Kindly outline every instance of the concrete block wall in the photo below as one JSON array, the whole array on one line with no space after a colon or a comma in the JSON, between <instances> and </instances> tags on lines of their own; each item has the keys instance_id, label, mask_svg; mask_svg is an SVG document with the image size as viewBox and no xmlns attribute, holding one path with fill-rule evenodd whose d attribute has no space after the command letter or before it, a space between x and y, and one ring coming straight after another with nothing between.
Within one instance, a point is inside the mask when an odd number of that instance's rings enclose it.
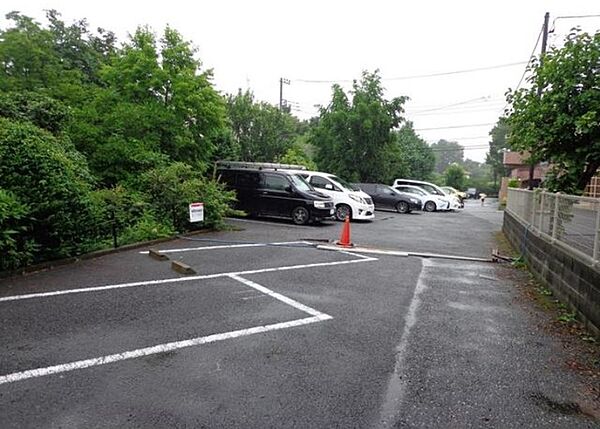
<instances>
[{"instance_id":1,"label":"concrete block wall","mask_svg":"<svg viewBox=\"0 0 600 429\"><path fill-rule=\"evenodd\" d=\"M509 241L517 251L521 253L531 272L552 291L563 302L572 310L577 312L578 319L583 321L589 329L596 337L600 337L600 268L595 268L580 260L566 250L550 242L550 240L539 236L527 229L526 225L521 222L505 210L504 214L503 231Z\"/></svg>"}]
</instances>

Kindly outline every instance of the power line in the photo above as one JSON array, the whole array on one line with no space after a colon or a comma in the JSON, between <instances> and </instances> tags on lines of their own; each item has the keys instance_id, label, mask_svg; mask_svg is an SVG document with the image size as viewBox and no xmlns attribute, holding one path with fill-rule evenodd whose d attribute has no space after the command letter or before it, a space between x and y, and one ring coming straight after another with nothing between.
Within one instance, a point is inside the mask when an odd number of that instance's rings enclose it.
<instances>
[{"instance_id":1,"label":"power line","mask_svg":"<svg viewBox=\"0 0 600 429\"><path fill-rule=\"evenodd\" d=\"M464 147L458 148L438 149L434 148L430 149L434 152L449 152L458 151L475 150L479 150L488 149L490 145L485 145L484 147L483 145L479 147L477 146Z\"/></svg>"},{"instance_id":2,"label":"power line","mask_svg":"<svg viewBox=\"0 0 600 429\"><path fill-rule=\"evenodd\" d=\"M552 24L552 28L549 32L554 32L555 28L555 24L557 20L562 19L571 19L592 18L596 18L600 17L600 14L591 14L589 15L576 15L558 16L554 18Z\"/></svg>"},{"instance_id":3,"label":"power line","mask_svg":"<svg viewBox=\"0 0 600 429\"><path fill-rule=\"evenodd\" d=\"M487 100L491 97L487 96L483 96L467 100L438 107L429 109L421 110L416 111L415 113L420 113L427 112L436 111L463 105Z\"/></svg>"},{"instance_id":4,"label":"power line","mask_svg":"<svg viewBox=\"0 0 600 429\"><path fill-rule=\"evenodd\" d=\"M535 52L540 41L542 35L544 31L544 27L543 25L537 37L537 38L536 42L532 51L529 57L529 59L527 63L529 66L529 64L534 56L535 56ZM520 87L528 70L528 66L527 65L523 71L523 72L517 85L514 90L516 92ZM507 101L504 106L500 112L501 116L504 113L509 104Z\"/></svg>"},{"instance_id":5,"label":"power line","mask_svg":"<svg viewBox=\"0 0 600 429\"><path fill-rule=\"evenodd\" d=\"M400 76L388 78L382 78L381 81L388 81L403 80L427 78L468 73L504 68L525 64L528 62L520 62L506 63L497 65L450 71L443 72L414 75ZM293 79L296 82L322 84L341 83L351 83L355 81L355 79L325 80L298 79Z\"/></svg>"},{"instance_id":6,"label":"power line","mask_svg":"<svg viewBox=\"0 0 600 429\"><path fill-rule=\"evenodd\" d=\"M492 111L490 110L496 111L500 104L498 103L493 103L494 105L490 105L489 107L485 108L478 107L453 110L446 111L440 112L432 112L426 113L416 112L414 113L406 112L406 116L410 117L417 116L435 116L457 114L465 114L483 112L488 111Z\"/></svg>"},{"instance_id":7,"label":"power line","mask_svg":"<svg viewBox=\"0 0 600 429\"><path fill-rule=\"evenodd\" d=\"M462 128L477 127L495 125L495 123L482 123L480 124L475 124L461 125L451 126L437 127L427 128L413 129L416 131L423 131L434 130L447 129Z\"/></svg>"}]
</instances>

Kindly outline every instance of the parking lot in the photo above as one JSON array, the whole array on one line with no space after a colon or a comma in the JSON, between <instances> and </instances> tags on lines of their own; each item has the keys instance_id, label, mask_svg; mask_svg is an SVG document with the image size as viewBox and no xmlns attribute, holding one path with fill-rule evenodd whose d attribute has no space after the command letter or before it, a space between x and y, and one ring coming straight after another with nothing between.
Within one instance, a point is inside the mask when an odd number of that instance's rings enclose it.
<instances>
[{"instance_id":1,"label":"parking lot","mask_svg":"<svg viewBox=\"0 0 600 429\"><path fill-rule=\"evenodd\" d=\"M237 219L229 222L240 230L201 234L156 245L171 260L163 262L149 257L146 248L125 251L31 275L0 281L1 338L0 359L0 427L257 427L502 427L522 425L533 427L593 427L594 423L583 416L552 413L535 399L541 396L565 402L578 384L571 374L546 370L554 349L551 341L527 326L527 310L514 303L515 293L496 265L468 261L399 257L317 249L314 244L339 237L341 223L328 222L317 226L293 226L286 222ZM398 214L378 211L375 222L352 223L352 241L375 248L487 257L494 246L493 233L500 229L501 215L494 207L471 204L462 212ZM193 267L195 274L181 275L169 268L172 259Z\"/></svg>"}]
</instances>

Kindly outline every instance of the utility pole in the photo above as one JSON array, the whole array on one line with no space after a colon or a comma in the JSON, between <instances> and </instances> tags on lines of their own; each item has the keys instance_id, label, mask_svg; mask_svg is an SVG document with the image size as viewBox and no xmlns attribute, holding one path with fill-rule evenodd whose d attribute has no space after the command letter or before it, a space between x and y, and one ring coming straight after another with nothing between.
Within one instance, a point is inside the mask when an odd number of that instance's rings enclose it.
<instances>
[{"instance_id":1,"label":"utility pole","mask_svg":"<svg viewBox=\"0 0 600 429\"><path fill-rule=\"evenodd\" d=\"M284 101L283 96L283 86L284 84L288 85L290 84L290 80L285 78L280 78L280 89L279 106L279 110L282 111L283 109L283 103Z\"/></svg>"},{"instance_id":2,"label":"utility pole","mask_svg":"<svg viewBox=\"0 0 600 429\"><path fill-rule=\"evenodd\" d=\"M549 12L545 13L543 28L542 31L542 42L540 60L540 67L542 67L544 58L544 54L546 53L547 45L548 34L549 28L548 29L549 19ZM529 190L533 190L533 184L534 176L535 164L531 164L529 172ZM542 87L538 85L537 92L538 97L541 97L542 93Z\"/></svg>"}]
</instances>

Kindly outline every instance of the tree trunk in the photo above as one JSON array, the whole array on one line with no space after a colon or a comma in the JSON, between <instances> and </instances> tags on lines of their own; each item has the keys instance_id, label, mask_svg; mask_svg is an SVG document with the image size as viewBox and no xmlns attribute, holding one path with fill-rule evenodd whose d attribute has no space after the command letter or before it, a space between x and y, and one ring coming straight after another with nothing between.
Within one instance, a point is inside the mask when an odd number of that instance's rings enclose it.
<instances>
[{"instance_id":1,"label":"tree trunk","mask_svg":"<svg viewBox=\"0 0 600 429\"><path fill-rule=\"evenodd\" d=\"M590 181L591 179L596 173L600 167L600 160L596 160L588 163L583 174L580 177L576 185L577 190L584 191L586 186Z\"/></svg>"}]
</instances>

